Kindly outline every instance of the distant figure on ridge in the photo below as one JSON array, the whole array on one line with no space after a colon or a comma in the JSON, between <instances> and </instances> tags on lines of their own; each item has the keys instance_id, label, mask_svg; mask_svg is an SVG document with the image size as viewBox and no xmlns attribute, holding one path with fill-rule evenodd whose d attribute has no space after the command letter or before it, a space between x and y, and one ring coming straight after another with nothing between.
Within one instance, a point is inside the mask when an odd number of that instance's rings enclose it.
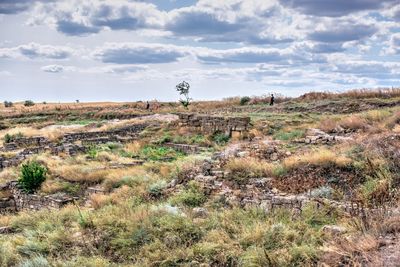
<instances>
[{"instance_id":1,"label":"distant figure on ridge","mask_svg":"<svg viewBox=\"0 0 400 267\"><path fill-rule=\"evenodd\" d=\"M270 105L271 106L275 105L274 104L275 98L273 94L271 94Z\"/></svg>"},{"instance_id":2,"label":"distant figure on ridge","mask_svg":"<svg viewBox=\"0 0 400 267\"><path fill-rule=\"evenodd\" d=\"M146 110L149 110L150 109L150 105L149 101L147 101L146 106Z\"/></svg>"}]
</instances>

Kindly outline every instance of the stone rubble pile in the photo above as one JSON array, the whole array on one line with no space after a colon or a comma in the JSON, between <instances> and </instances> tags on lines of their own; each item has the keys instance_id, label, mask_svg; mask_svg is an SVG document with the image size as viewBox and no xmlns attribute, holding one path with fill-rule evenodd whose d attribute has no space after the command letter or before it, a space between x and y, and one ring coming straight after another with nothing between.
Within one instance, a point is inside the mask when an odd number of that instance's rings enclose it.
<instances>
[{"instance_id":1,"label":"stone rubble pile","mask_svg":"<svg viewBox=\"0 0 400 267\"><path fill-rule=\"evenodd\" d=\"M307 131L306 136L305 138L298 140L300 143L313 144L333 144L337 142L340 142L349 141L353 139L350 137L334 135L330 135L319 129L316 129L312 128Z\"/></svg>"}]
</instances>

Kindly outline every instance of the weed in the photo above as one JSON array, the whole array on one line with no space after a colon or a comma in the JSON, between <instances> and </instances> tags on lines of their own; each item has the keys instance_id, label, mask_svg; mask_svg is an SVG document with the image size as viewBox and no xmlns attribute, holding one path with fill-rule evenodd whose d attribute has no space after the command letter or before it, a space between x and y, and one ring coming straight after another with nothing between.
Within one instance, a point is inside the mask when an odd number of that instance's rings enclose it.
<instances>
[{"instance_id":1,"label":"weed","mask_svg":"<svg viewBox=\"0 0 400 267\"><path fill-rule=\"evenodd\" d=\"M22 187L25 192L31 193L35 192L41 185L44 182L46 178L47 169L45 167L34 161L31 161L26 163L22 165L21 170L21 176L19 180L18 179L18 184Z\"/></svg>"}]
</instances>

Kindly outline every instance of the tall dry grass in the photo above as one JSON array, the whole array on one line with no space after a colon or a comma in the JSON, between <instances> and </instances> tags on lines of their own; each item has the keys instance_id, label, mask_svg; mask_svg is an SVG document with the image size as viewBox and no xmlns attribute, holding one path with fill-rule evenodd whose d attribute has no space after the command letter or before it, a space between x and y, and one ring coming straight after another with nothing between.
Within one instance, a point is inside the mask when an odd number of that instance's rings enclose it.
<instances>
[{"instance_id":1,"label":"tall dry grass","mask_svg":"<svg viewBox=\"0 0 400 267\"><path fill-rule=\"evenodd\" d=\"M350 98L354 99L369 98L387 98L400 97L400 88L380 88L372 89L365 88L361 89L354 89L343 92L338 93L330 92L310 92L303 95L299 97L299 99L306 100L316 100L329 99Z\"/></svg>"},{"instance_id":2,"label":"tall dry grass","mask_svg":"<svg viewBox=\"0 0 400 267\"><path fill-rule=\"evenodd\" d=\"M343 166L350 164L352 161L348 158L339 152L327 149L328 148L319 148L321 149L314 150L301 155L295 155L284 159L283 164L284 167L289 170L294 169L302 165L310 164L316 166L326 166L330 165Z\"/></svg>"}]
</instances>

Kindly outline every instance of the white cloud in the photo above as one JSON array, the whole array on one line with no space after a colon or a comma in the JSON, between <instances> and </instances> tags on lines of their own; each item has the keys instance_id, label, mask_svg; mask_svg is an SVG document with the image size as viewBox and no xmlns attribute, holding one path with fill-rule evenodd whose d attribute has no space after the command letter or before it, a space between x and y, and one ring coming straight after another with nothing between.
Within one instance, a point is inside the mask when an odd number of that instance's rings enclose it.
<instances>
[{"instance_id":1,"label":"white cloud","mask_svg":"<svg viewBox=\"0 0 400 267\"><path fill-rule=\"evenodd\" d=\"M31 43L14 47L8 48L0 48L0 58L18 58L41 59L51 59L60 60L69 58L73 53L73 49L65 46L61 46L43 45L37 43L31 42Z\"/></svg>"}]
</instances>

